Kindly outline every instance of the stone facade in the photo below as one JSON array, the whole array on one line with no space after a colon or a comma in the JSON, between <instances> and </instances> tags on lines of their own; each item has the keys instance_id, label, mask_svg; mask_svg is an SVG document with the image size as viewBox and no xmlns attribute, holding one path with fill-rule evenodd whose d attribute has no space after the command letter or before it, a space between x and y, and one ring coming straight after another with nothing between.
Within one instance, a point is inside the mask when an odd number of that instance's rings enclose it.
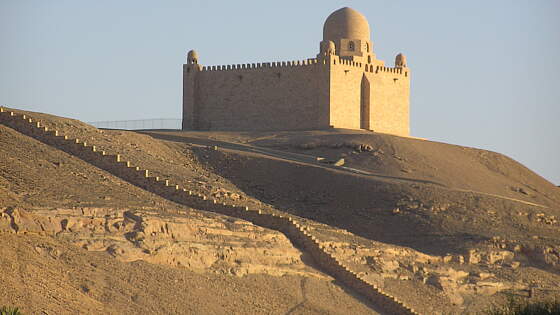
<instances>
[{"instance_id":1,"label":"stone facade","mask_svg":"<svg viewBox=\"0 0 560 315\"><path fill-rule=\"evenodd\" d=\"M298 61L211 66L202 66L198 61L198 54L194 51L188 52L187 63L183 65L183 130L304 130L336 128L363 129L409 137L409 114L410 72L403 54L396 55L395 67L386 67L383 61L376 59L373 49L368 22L362 14L350 8L343 8L332 13L325 22L319 54L314 58Z\"/></svg>"}]
</instances>

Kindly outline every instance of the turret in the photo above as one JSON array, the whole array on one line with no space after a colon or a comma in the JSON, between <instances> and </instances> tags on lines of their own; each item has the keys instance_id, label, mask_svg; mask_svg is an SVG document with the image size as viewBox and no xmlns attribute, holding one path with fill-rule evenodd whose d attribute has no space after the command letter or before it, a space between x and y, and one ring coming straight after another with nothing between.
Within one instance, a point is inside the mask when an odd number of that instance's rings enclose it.
<instances>
[{"instance_id":1,"label":"turret","mask_svg":"<svg viewBox=\"0 0 560 315\"><path fill-rule=\"evenodd\" d=\"M333 55L336 53L336 47L334 42L329 40L330 41L322 41L320 44L320 53L318 57Z\"/></svg>"},{"instance_id":2,"label":"turret","mask_svg":"<svg viewBox=\"0 0 560 315\"><path fill-rule=\"evenodd\" d=\"M395 67L400 68L405 68L407 67L406 56L401 53L400 53L396 56L395 61Z\"/></svg>"},{"instance_id":3,"label":"turret","mask_svg":"<svg viewBox=\"0 0 560 315\"><path fill-rule=\"evenodd\" d=\"M196 90L198 73L202 70L202 66L198 64L198 53L194 50L190 50L187 55L187 63L183 65L183 112L182 129L184 130L197 128L196 111L197 107L197 88Z\"/></svg>"},{"instance_id":4,"label":"turret","mask_svg":"<svg viewBox=\"0 0 560 315\"><path fill-rule=\"evenodd\" d=\"M187 64L198 64L198 53L194 50L190 50L187 55Z\"/></svg>"},{"instance_id":5,"label":"turret","mask_svg":"<svg viewBox=\"0 0 560 315\"><path fill-rule=\"evenodd\" d=\"M326 53L328 54L326 55L334 55L336 52L336 47L334 42L332 41L328 41L327 49Z\"/></svg>"}]
</instances>

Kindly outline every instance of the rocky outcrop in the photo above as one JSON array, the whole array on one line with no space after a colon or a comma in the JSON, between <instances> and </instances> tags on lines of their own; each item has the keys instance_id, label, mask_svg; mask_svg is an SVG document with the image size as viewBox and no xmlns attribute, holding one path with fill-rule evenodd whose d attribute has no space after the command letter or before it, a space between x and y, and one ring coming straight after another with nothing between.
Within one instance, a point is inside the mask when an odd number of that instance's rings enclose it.
<instances>
[{"instance_id":1,"label":"rocky outcrop","mask_svg":"<svg viewBox=\"0 0 560 315\"><path fill-rule=\"evenodd\" d=\"M364 278L383 289L387 280L413 281L427 285L445 294L451 303L458 306L462 306L464 301L483 296L490 296L498 292L510 289L527 291L528 287L522 284L499 279L492 273L478 271L475 265L479 264L510 267L515 264L513 252L505 250L471 250L466 262L461 255L434 256L424 254L409 248L392 246L372 241L369 246L352 244L347 242L325 241L323 244L326 251L330 253Z\"/></svg>"},{"instance_id":2,"label":"rocky outcrop","mask_svg":"<svg viewBox=\"0 0 560 315\"><path fill-rule=\"evenodd\" d=\"M160 211L143 209L131 210L124 210L101 208L79 208L75 209L38 209L31 211L20 209L6 209L0 212L0 232L34 233L52 235L91 251L105 251L122 261L142 260L147 262L185 268L200 273L209 272L239 276L250 274L267 274L276 276L293 275L325 277L301 262L301 252L293 247L289 241L282 233L257 226L243 220L207 217L191 211L164 215Z\"/></svg>"}]
</instances>

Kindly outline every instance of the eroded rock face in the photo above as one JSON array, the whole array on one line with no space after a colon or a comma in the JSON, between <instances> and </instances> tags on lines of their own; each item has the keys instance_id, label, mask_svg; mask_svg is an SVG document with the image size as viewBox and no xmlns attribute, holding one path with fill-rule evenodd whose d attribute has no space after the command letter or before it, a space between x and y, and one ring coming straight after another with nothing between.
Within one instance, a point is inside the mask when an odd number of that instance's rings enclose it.
<instances>
[{"instance_id":1,"label":"eroded rock face","mask_svg":"<svg viewBox=\"0 0 560 315\"><path fill-rule=\"evenodd\" d=\"M121 261L131 261L142 260L152 263L185 268L197 272L212 272L239 276L258 273L280 276L290 274L318 277L325 277L305 265L301 260L302 253L294 247L283 234L256 226L247 221L217 216L210 217L194 211L171 214L148 209L122 210L102 208L80 208L72 209L38 210L6 209L0 212L0 231L20 233L43 233L67 240L90 251L106 251Z\"/></svg>"},{"instance_id":2,"label":"eroded rock face","mask_svg":"<svg viewBox=\"0 0 560 315\"><path fill-rule=\"evenodd\" d=\"M389 245L373 242L368 246L357 246L350 243L329 241L323 243L328 251L336 256L371 281L382 287L390 280L401 281L411 281L422 283L443 293L453 305L460 306L464 305L465 301L482 296L490 296L502 291L512 289L518 290L527 289L525 285L498 278L493 273L477 271L479 267L474 265L479 264L491 268L511 268L514 261L514 253L506 250L470 250L466 259L461 255L436 256L424 254L409 248Z\"/></svg>"}]
</instances>

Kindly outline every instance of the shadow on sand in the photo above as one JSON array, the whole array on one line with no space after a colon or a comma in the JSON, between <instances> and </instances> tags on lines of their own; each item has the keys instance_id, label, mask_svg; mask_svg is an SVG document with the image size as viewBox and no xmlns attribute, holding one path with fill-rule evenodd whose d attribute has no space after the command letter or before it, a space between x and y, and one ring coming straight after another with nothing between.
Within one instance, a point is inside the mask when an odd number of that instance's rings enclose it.
<instances>
[{"instance_id":1,"label":"shadow on sand","mask_svg":"<svg viewBox=\"0 0 560 315\"><path fill-rule=\"evenodd\" d=\"M311 161L307 161L292 154L281 152L271 152L267 149L256 148L240 144L169 134L163 134L151 131L142 133L161 140L198 145L192 149L200 160L214 169L216 173L227 179L248 195L280 210L338 228L347 230L358 236L385 243L409 247L428 254L439 255L464 252L470 245L487 239L486 237L463 233L450 234L446 231L437 231L429 219L418 213L405 215L392 213L397 203L404 195L403 188L422 185L438 186L429 181L401 177L383 176L365 176L322 165L310 165ZM212 146L248 153L243 155L229 155L221 151L207 150Z\"/></svg>"}]
</instances>

